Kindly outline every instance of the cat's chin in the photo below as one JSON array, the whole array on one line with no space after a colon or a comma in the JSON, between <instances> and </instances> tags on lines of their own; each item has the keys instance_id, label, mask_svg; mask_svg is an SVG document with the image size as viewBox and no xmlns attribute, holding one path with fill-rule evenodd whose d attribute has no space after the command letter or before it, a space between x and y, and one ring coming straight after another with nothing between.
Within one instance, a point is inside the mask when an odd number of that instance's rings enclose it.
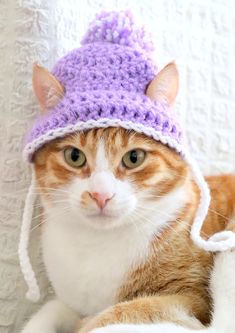
<instances>
[{"instance_id":1,"label":"cat's chin","mask_svg":"<svg viewBox=\"0 0 235 333\"><path fill-rule=\"evenodd\" d=\"M83 215L79 221L79 224L82 224L87 226L87 227L99 230L108 230L117 228L122 226L128 224L128 223L124 217L123 219L123 216L115 214L99 213L92 213L94 214L88 213L90 214L83 214Z\"/></svg>"}]
</instances>

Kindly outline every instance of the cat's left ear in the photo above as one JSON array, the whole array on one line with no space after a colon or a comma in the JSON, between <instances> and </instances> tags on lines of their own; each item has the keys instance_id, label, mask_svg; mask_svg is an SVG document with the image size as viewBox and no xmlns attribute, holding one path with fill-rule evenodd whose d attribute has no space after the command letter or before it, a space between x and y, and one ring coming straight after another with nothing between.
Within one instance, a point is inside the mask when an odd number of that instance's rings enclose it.
<instances>
[{"instance_id":1,"label":"cat's left ear","mask_svg":"<svg viewBox=\"0 0 235 333\"><path fill-rule=\"evenodd\" d=\"M170 107L173 105L176 98L178 92L179 82L179 75L178 70L175 63L171 62L162 69L150 83L147 88L146 94L151 100L156 101L162 101L167 103Z\"/></svg>"},{"instance_id":2,"label":"cat's left ear","mask_svg":"<svg viewBox=\"0 0 235 333\"><path fill-rule=\"evenodd\" d=\"M43 113L46 112L58 104L61 99L63 98L65 90L61 83L46 69L38 64L34 64L33 69L33 75L32 79L34 91L35 94L41 107Z\"/></svg>"}]
</instances>

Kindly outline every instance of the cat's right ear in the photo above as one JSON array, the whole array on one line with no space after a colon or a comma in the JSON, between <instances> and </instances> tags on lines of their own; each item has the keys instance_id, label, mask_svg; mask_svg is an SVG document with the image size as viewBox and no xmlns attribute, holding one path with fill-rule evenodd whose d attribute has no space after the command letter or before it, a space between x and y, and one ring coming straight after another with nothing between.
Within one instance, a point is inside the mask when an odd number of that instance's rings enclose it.
<instances>
[{"instance_id":1,"label":"cat's right ear","mask_svg":"<svg viewBox=\"0 0 235 333\"><path fill-rule=\"evenodd\" d=\"M34 64L33 69L33 75L32 79L34 92L36 96L41 107L43 113L46 112L58 104L61 99L63 98L64 94L64 88L60 82L46 69L38 64Z\"/></svg>"}]
</instances>

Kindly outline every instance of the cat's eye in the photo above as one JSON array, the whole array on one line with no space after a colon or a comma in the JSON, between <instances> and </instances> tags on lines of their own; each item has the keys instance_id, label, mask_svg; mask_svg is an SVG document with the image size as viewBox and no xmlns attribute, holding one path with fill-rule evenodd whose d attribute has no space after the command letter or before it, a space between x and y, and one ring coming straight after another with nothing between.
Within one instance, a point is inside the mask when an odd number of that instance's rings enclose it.
<instances>
[{"instance_id":1,"label":"cat's eye","mask_svg":"<svg viewBox=\"0 0 235 333\"><path fill-rule=\"evenodd\" d=\"M124 155L122 159L122 163L126 168L131 169L135 168L139 166L143 163L145 159L146 153L144 150L139 149L135 149L128 152Z\"/></svg>"},{"instance_id":2,"label":"cat's eye","mask_svg":"<svg viewBox=\"0 0 235 333\"><path fill-rule=\"evenodd\" d=\"M80 150L76 148L72 147L70 147L64 149L64 157L66 162L71 166L77 168L79 168L85 165L86 161L86 157L84 153Z\"/></svg>"}]
</instances>

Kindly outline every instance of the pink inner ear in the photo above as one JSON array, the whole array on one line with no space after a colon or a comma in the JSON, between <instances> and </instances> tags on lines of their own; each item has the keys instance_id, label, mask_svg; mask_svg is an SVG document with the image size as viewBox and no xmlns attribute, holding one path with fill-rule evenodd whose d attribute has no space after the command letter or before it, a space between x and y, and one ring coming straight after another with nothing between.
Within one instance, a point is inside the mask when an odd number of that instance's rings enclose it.
<instances>
[{"instance_id":1,"label":"pink inner ear","mask_svg":"<svg viewBox=\"0 0 235 333\"><path fill-rule=\"evenodd\" d=\"M50 109L57 105L59 101L63 98L64 94L64 88L61 84L49 71L42 67L36 64L35 64L33 68L33 80L32 78L34 91L43 112L45 112Z\"/></svg>"},{"instance_id":2,"label":"pink inner ear","mask_svg":"<svg viewBox=\"0 0 235 333\"><path fill-rule=\"evenodd\" d=\"M169 63L168 65L164 67L150 83L147 89L146 94L151 100L156 101L162 101L166 102L169 106L172 106L176 98L178 92L179 80L179 74L176 66L175 63Z\"/></svg>"}]
</instances>

